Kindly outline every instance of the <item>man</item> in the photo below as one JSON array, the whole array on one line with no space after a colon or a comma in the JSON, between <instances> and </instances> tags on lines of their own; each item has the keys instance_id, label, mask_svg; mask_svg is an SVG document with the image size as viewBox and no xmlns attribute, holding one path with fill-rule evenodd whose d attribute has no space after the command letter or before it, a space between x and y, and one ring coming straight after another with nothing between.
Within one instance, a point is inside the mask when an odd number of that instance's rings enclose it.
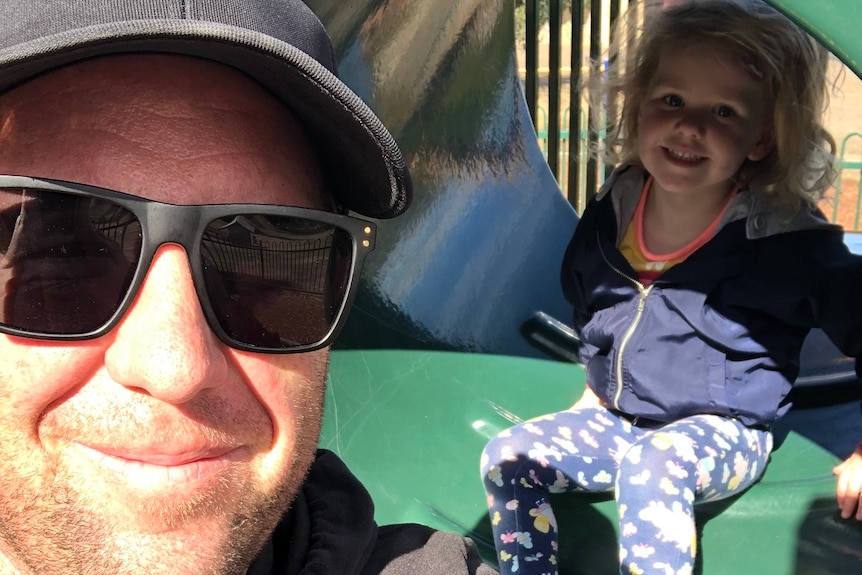
<instances>
[{"instance_id":1,"label":"man","mask_svg":"<svg viewBox=\"0 0 862 575\"><path fill-rule=\"evenodd\" d=\"M257 574L488 573L468 540L417 526L376 527L370 497L332 453L316 452L330 342L343 321L365 254L373 248L374 225L343 215L346 209L382 219L403 213L410 200L410 181L397 146L375 116L336 77L331 45L320 23L300 1L287 0L3 0L0 27L0 175L0 314L0 574Z\"/></svg>"}]
</instances>

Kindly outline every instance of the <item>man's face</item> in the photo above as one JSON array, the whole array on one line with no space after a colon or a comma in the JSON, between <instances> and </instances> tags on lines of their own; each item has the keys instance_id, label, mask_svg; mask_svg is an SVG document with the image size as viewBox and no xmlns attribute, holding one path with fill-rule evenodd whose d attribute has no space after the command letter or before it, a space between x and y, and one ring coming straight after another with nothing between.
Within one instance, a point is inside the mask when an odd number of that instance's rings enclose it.
<instances>
[{"instance_id":1,"label":"man's face","mask_svg":"<svg viewBox=\"0 0 862 575\"><path fill-rule=\"evenodd\" d=\"M131 308L115 330L96 340L60 343L0 335L0 573L243 573L295 494L314 455L321 418L328 351L281 355L265 355L232 350L216 338L206 323L192 283L187 256L178 245L162 245ZM306 140L289 112L265 90L230 68L188 58L149 55L102 58L55 71L0 96L0 173L53 178L106 187L169 203L271 203L323 208L321 177Z\"/></svg>"}]
</instances>

